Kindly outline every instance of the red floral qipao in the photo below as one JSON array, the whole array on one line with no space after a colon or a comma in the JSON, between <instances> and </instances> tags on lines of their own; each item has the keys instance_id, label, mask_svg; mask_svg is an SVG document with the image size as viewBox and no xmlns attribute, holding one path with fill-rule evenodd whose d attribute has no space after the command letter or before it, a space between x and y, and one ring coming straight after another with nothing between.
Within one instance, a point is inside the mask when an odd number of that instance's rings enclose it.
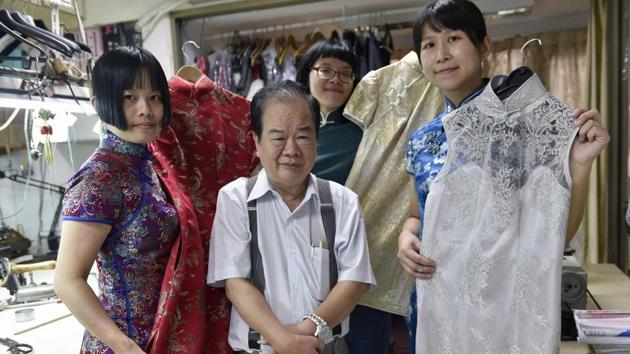
<instances>
[{"instance_id":1,"label":"red floral qipao","mask_svg":"<svg viewBox=\"0 0 630 354\"><path fill-rule=\"evenodd\" d=\"M148 352L155 354L168 353L208 353L217 354L232 353L227 341L228 337L230 307L223 288L211 288L206 285L209 241L216 208L216 200L219 189L236 178L249 175L258 162L256 157L251 126L249 101L220 87L204 75L194 84L174 75L169 81L172 110L172 120L150 147L158 162L156 169L171 193L180 218L181 232L173 247L162 286L162 293Z\"/></svg>"}]
</instances>

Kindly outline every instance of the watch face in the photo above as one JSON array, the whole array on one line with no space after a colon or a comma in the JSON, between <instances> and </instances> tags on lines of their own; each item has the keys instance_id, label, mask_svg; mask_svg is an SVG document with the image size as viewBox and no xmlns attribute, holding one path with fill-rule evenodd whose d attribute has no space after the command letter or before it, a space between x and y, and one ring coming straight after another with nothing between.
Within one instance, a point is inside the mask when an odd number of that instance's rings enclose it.
<instances>
[{"instance_id":1,"label":"watch face","mask_svg":"<svg viewBox=\"0 0 630 354\"><path fill-rule=\"evenodd\" d=\"M328 344L334 340L331 328L328 326L318 326L316 331L315 336L321 340L326 344Z\"/></svg>"}]
</instances>

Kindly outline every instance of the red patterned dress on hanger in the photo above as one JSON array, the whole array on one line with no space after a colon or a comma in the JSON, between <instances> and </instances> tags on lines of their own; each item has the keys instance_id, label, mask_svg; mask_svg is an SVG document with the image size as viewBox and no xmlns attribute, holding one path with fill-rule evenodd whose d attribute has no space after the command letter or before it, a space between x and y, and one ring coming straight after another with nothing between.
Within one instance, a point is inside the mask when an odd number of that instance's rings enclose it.
<instances>
[{"instance_id":1,"label":"red patterned dress on hanger","mask_svg":"<svg viewBox=\"0 0 630 354\"><path fill-rule=\"evenodd\" d=\"M249 101L220 87L204 75L195 84L174 75L169 81L172 110L172 120L150 147L158 162L156 169L170 192L180 217L181 231L173 247L162 286L162 293L148 353L208 353L217 354L232 353L227 341L228 337L230 307L223 288L213 288L206 286L209 241L216 208L216 200L219 189L236 178L249 175L258 164L251 126Z\"/></svg>"}]
</instances>

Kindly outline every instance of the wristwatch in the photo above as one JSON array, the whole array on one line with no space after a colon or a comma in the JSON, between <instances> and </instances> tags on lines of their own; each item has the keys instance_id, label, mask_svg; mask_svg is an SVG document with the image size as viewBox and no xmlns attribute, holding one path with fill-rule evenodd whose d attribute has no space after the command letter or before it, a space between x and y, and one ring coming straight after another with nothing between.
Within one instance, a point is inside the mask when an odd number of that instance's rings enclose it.
<instances>
[{"instance_id":1,"label":"wristwatch","mask_svg":"<svg viewBox=\"0 0 630 354\"><path fill-rule=\"evenodd\" d=\"M314 313L311 313L304 316L302 320L308 319L312 321L316 326L316 330L314 334L317 338L321 340L326 344L331 343L334 339L332 331L325 320L324 321L321 317Z\"/></svg>"}]
</instances>

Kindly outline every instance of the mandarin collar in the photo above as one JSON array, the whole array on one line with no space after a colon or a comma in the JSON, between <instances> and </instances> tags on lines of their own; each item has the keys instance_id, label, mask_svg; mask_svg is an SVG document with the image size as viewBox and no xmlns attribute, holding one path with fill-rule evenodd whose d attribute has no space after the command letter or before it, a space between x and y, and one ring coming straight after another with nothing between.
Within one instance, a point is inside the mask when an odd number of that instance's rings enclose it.
<instances>
[{"instance_id":1,"label":"mandarin collar","mask_svg":"<svg viewBox=\"0 0 630 354\"><path fill-rule=\"evenodd\" d=\"M467 103L471 101L482 93L486 87L489 87L488 83L490 80L484 77L482 84L478 87L471 93L464 98L457 107L454 103L452 103L445 95L444 100L444 113L448 114L449 113Z\"/></svg>"},{"instance_id":2,"label":"mandarin collar","mask_svg":"<svg viewBox=\"0 0 630 354\"><path fill-rule=\"evenodd\" d=\"M486 87L483 91L483 96L488 99L481 101L490 108L508 113L519 110L537 100L548 92L544 86L538 75L534 73L532 76L527 79L524 83L520 85L514 93L502 101L496 94L493 89L491 84Z\"/></svg>"},{"instance_id":3,"label":"mandarin collar","mask_svg":"<svg viewBox=\"0 0 630 354\"><path fill-rule=\"evenodd\" d=\"M176 91L180 94L183 94L190 97L212 91L217 87L215 82L213 81L205 75L201 76L196 82L191 82L187 80L176 75L173 75L169 80L169 88Z\"/></svg>"},{"instance_id":4,"label":"mandarin collar","mask_svg":"<svg viewBox=\"0 0 630 354\"><path fill-rule=\"evenodd\" d=\"M127 155L139 158L144 158L146 155L147 148L146 144L139 144L130 142L121 138L110 131L104 128L101 133L99 148L106 150L115 152L120 154Z\"/></svg>"},{"instance_id":5,"label":"mandarin collar","mask_svg":"<svg viewBox=\"0 0 630 354\"><path fill-rule=\"evenodd\" d=\"M345 107L345 105L344 105L330 112L326 115L321 112L320 113L320 128L326 125L331 124L338 124L342 122L345 118L343 115L343 111Z\"/></svg>"},{"instance_id":6,"label":"mandarin collar","mask_svg":"<svg viewBox=\"0 0 630 354\"><path fill-rule=\"evenodd\" d=\"M422 74L423 72L419 59L416 52L415 51L411 51L403 57L400 61L405 63L415 70Z\"/></svg>"}]
</instances>

